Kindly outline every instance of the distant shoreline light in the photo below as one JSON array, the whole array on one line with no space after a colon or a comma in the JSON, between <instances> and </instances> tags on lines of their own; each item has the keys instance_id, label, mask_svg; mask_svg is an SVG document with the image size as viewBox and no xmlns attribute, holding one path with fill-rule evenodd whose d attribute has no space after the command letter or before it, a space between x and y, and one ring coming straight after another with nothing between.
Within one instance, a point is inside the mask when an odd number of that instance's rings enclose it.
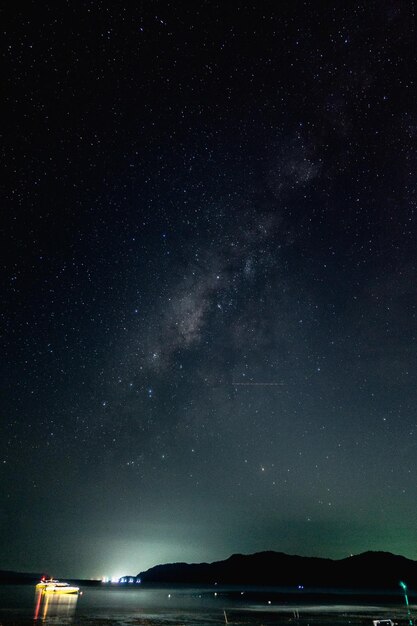
<instances>
[{"instance_id":1,"label":"distant shoreline light","mask_svg":"<svg viewBox=\"0 0 417 626\"><path fill-rule=\"evenodd\" d=\"M141 584L141 579L135 576L119 576L105 576L101 577L101 582L104 584Z\"/></svg>"}]
</instances>

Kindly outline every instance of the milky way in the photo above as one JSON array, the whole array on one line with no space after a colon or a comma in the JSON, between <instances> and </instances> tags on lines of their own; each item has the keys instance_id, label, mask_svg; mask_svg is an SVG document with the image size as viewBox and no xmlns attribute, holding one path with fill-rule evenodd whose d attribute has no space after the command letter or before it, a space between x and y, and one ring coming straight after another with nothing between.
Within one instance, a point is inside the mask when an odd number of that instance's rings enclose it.
<instances>
[{"instance_id":1,"label":"milky way","mask_svg":"<svg viewBox=\"0 0 417 626\"><path fill-rule=\"evenodd\" d=\"M312 556L340 557L370 549L387 550L415 559L416 427L416 153L415 20L410 2L384 0L362 3L281 2L191 3L147 2L115 6L108 2L12 7L3 13L5 75L2 214L2 406L0 428L1 531L0 568L48 572L66 577L133 574L163 561L216 561L235 553L270 549Z\"/></svg>"}]
</instances>

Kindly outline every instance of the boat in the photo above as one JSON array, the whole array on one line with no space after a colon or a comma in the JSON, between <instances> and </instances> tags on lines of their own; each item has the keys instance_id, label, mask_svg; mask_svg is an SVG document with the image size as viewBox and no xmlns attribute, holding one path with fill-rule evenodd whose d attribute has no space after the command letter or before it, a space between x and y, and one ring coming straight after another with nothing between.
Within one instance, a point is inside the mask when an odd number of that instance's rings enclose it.
<instances>
[{"instance_id":1,"label":"boat","mask_svg":"<svg viewBox=\"0 0 417 626\"><path fill-rule=\"evenodd\" d=\"M66 582L62 582L58 580L50 578L52 579L42 580L36 585L36 589L44 593L74 594L79 592L79 587L73 586Z\"/></svg>"}]
</instances>

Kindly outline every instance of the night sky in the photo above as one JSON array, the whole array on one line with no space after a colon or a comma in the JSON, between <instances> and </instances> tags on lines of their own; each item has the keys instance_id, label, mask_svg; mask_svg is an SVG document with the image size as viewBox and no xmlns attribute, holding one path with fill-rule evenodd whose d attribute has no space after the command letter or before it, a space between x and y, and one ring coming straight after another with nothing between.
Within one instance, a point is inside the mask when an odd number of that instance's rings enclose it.
<instances>
[{"instance_id":1,"label":"night sky","mask_svg":"<svg viewBox=\"0 0 417 626\"><path fill-rule=\"evenodd\" d=\"M417 558L417 327L417 204L417 76L414 2L402 0L328 1L186 2L33 1L9 4L0 17L3 44L1 266L0 568L65 576L96 577L136 573L157 564L174 561L202 562L268 549L303 555L342 558L371 548Z\"/></svg>"}]
</instances>

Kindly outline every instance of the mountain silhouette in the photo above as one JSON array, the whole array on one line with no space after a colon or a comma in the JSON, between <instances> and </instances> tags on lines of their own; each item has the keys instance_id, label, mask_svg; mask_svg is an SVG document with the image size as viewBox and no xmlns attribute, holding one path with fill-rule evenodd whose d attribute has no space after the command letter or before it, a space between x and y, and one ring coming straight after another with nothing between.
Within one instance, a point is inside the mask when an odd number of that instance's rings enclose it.
<instances>
[{"instance_id":1,"label":"mountain silhouette","mask_svg":"<svg viewBox=\"0 0 417 626\"><path fill-rule=\"evenodd\" d=\"M388 552L368 552L338 560L315 557L306 557L271 551L266 551L249 555L235 554L224 560L211 563L188 564L181 562L158 565L138 574L143 583L233 584L291 586L306 586L313 587L398 589L399 581L417 581L417 562Z\"/></svg>"}]
</instances>

